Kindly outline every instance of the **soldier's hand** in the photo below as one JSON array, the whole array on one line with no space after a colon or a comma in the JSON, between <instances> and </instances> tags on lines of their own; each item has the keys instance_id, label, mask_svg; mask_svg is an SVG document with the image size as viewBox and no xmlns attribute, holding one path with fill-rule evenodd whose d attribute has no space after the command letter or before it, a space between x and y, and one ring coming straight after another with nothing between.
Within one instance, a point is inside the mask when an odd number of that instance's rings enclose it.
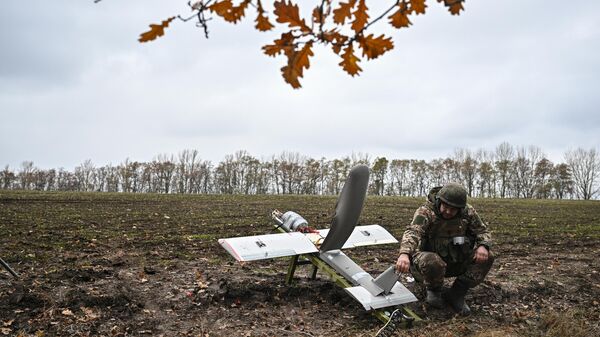
<instances>
[{"instance_id":1,"label":"soldier's hand","mask_svg":"<svg viewBox=\"0 0 600 337\"><path fill-rule=\"evenodd\" d=\"M396 263L396 268L397 272L402 273L408 273L410 268L410 259L408 255L404 253L402 255L401 253Z\"/></svg>"},{"instance_id":2,"label":"soldier's hand","mask_svg":"<svg viewBox=\"0 0 600 337\"><path fill-rule=\"evenodd\" d=\"M489 253L486 247L484 246L479 246L476 250L473 259L475 263L479 264L483 263L487 261L489 256Z\"/></svg>"}]
</instances>

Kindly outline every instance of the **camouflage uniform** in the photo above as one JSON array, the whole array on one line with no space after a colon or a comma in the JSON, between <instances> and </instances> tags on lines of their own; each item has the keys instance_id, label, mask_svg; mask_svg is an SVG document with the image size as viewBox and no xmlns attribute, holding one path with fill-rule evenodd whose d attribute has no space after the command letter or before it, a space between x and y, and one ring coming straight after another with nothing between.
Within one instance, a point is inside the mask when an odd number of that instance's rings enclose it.
<instances>
[{"instance_id":1,"label":"camouflage uniform","mask_svg":"<svg viewBox=\"0 0 600 337\"><path fill-rule=\"evenodd\" d=\"M436 187L429 192L427 203L416 210L412 221L402 237L400 252L408 254L412 261L410 271L417 281L422 282L429 289L440 289L443 284L444 277L455 277L469 287L473 287L482 282L489 271L494 260L494 256L490 250L491 244L491 234L472 206L468 204L453 219L444 219L440 214L435 196L442 187ZM489 252L488 260L480 264L474 264L473 259L475 249L481 245L485 246ZM454 245L452 239L454 237L465 237L465 243L461 245Z\"/></svg>"}]
</instances>

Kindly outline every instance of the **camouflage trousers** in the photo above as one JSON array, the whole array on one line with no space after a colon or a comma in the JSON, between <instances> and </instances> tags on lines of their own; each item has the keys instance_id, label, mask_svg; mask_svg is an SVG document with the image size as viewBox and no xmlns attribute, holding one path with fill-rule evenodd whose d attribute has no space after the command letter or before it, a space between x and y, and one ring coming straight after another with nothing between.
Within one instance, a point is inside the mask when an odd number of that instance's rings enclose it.
<instances>
[{"instance_id":1,"label":"camouflage trousers","mask_svg":"<svg viewBox=\"0 0 600 337\"><path fill-rule=\"evenodd\" d=\"M473 263L472 256L461 263L446 263L437 253L431 252L418 252L413 255L410 269L411 273L417 282L422 282L428 289L438 289L442 287L445 277L457 277L471 288L481 283L490 270L495 258L490 250L488 260L480 264Z\"/></svg>"}]
</instances>

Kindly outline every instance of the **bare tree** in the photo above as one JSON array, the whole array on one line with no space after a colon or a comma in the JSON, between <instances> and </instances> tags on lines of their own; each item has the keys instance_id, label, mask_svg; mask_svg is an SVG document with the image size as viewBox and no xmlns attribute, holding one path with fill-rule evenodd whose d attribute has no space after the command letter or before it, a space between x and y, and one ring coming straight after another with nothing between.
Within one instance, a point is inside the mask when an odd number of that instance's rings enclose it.
<instances>
[{"instance_id":1,"label":"bare tree","mask_svg":"<svg viewBox=\"0 0 600 337\"><path fill-rule=\"evenodd\" d=\"M118 172L120 176L121 190L124 192L130 192L135 193L140 191L142 183L142 163L135 161L131 161L126 157L125 161L118 166Z\"/></svg>"},{"instance_id":2,"label":"bare tree","mask_svg":"<svg viewBox=\"0 0 600 337\"><path fill-rule=\"evenodd\" d=\"M67 171L63 168L59 168L56 177L56 183L58 191L77 191L79 188L79 183L77 178L74 173Z\"/></svg>"},{"instance_id":3,"label":"bare tree","mask_svg":"<svg viewBox=\"0 0 600 337\"><path fill-rule=\"evenodd\" d=\"M213 167L211 161L200 161L199 164L192 173L194 177L192 178L193 184L192 189L192 193L201 193L206 194L214 192L212 184L213 182L212 177Z\"/></svg>"},{"instance_id":4,"label":"bare tree","mask_svg":"<svg viewBox=\"0 0 600 337\"><path fill-rule=\"evenodd\" d=\"M517 197L532 198L534 193L535 185L535 181L534 172L537 162L544 156L540 148L535 146L530 146L528 147L519 147L517 150L517 155L514 161L513 167L514 171L514 182L513 186L515 190L515 194Z\"/></svg>"},{"instance_id":5,"label":"bare tree","mask_svg":"<svg viewBox=\"0 0 600 337\"><path fill-rule=\"evenodd\" d=\"M302 179L302 164L305 160L299 153L283 151L279 157L279 173L280 175L279 182L281 186L283 194L299 193Z\"/></svg>"},{"instance_id":6,"label":"bare tree","mask_svg":"<svg viewBox=\"0 0 600 337\"><path fill-rule=\"evenodd\" d=\"M173 175L175 170L175 164L173 159L173 155L170 156L166 154L159 154L156 158L152 163L152 168L155 175L158 181L159 191L160 192L167 194L171 192L171 188Z\"/></svg>"},{"instance_id":7,"label":"bare tree","mask_svg":"<svg viewBox=\"0 0 600 337\"><path fill-rule=\"evenodd\" d=\"M470 150L462 149L456 149L455 152L455 161L458 167L459 175L468 192L468 196L473 196L473 192L475 187L475 181L477 169L477 162L474 158Z\"/></svg>"},{"instance_id":8,"label":"bare tree","mask_svg":"<svg viewBox=\"0 0 600 337\"><path fill-rule=\"evenodd\" d=\"M33 172L32 176L33 180L33 189L39 191L44 191L48 189L49 188L48 183L48 172L44 170L38 169L37 169Z\"/></svg>"},{"instance_id":9,"label":"bare tree","mask_svg":"<svg viewBox=\"0 0 600 337\"><path fill-rule=\"evenodd\" d=\"M379 157L375 159L375 160L371 169L373 176L371 189L374 194L379 195L384 195L384 182L386 178L388 169L388 160L384 157Z\"/></svg>"},{"instance_id":10,"label":"bare tree","mask_svg":"<svg viewBox=\"0 0 600 337\"><path fill-rule=\"evenodd\" d=\"M87 158L83 163L76 167L74 173L78 181L80 191L92 191L95 189L96 181L96 170L91 160Z\"/></svg>"},{"instance_id":11,"label":"bare tree","mask_svg":"<svg viewBox=\"0 0 600 337\"><path fill-rule=\"evenodd\" d=\"M302 194L318 194L318 182L321 181L321 176L322 172L321 166L321 162L316 160L312 158L307 158L304 163L303 177L301 185L302 186L301 191Z\"/></svg>"},{"instance_id":12,"label":"bare tree","mask_svg":"<svg viewBox=\"0 0 600 337\"><path fill-rule=\"evenodd\" d=\"M17 177L14 172L10 170L8 165L6 165L4 169L5 170L0 171L0 188L5 190L14 188L13 187L13 183L16 181Z\"/></svg>"},{"instance_id":13,"label":"bare tree","mask_svg":"<svg viewBox=\"0 0 600 337\"><path fill-rule=\"evenodd\" d=\"M571 171L568 164L562 163L555 166L552 174L551 181L555 195L556 199L561 199L565 198L567 194L573 194L573 181Z\"/></svg>"},{"instance_id":14,"label":"bare tree","mask_svg":"<svg viewBox=\"0 0 600 337\"><path fill-rule=\"evenodd\" d=\"M391 161L391 163L389 167L392 184L396 184L394 190L397 191L397 194L403 196L407 193L409 181L410 161L406 159L402 160L395 159Z\"/></svg>"},{"instance_id":15,"label":"bare tree","mask_svg":"<svg viewBox=\"0 0 600 337\"><path fill-rule=\"evenodd\" d=\"M21 165L21 169L18 174L18 178L20 182L21 189L32 189L34 184L34 173L37 169L34 165L32 161L24 161Z\"/></svg>"},{"instance_id":16,"label":"bare tree","mask_svg":"<svg viewBox=\"0 0 600 337\"><path fill-rule=\"evenodd\" d=\"M551 161L546 158L542 158L541 160L536 163L534 171L535 184L534 187L535 192L534 195L536 198L540 198L544 199L549 198L552 192L553 185L551 179L553 175L554 169L554 165Z\"/></svg>"},{"instance_id":17,"label":"bare tree","mask_svg":"<svg viewBox=\"0 0 600 337\"><path fill-rule=\"evenodd\" d=\"M496 147L496 155L495 170L498 174L499 182L500 197L502 198L506 197L507 192L511 179L512 165L512 161L514 157L514 148L508 142L504 142Z\"/></svg>"},{"instance_id":18,"label":"bare tree","mask_svg":"<svg viewBox=\"0 0 600 337\"><path fill-rule=\"evenodd\" d=\"M344 183L348 173L351 167L351 163L350 158L346 157L342 159L335 159L331 162L330 167L327 194L339 194Z\"/></svg>"},{"instance_id":19,"label":"bare tree","mask_svg":"<svg viewBox=\"0 0 600 337\"><path fill-rule=\"evenodd\" d=\"M430 184L433 186L438 186L442 185L446 182L446 175L444 161L443 159L434 159L428 164L430 180Z\"/></svg>"},{"instance_id":20,"label":"bare tree","mask_svg":"<svg viewBox=\"0 0 600 337\"><path fill-rule=\"evenodd\" d=\"M493 165L487 161L483 161L478 164L477 173L479 178L478 182L479 196L483 197L487 196L489 197L494 196L494 190L495 184L494 179L495 171Z\"/></svg>"},{"instance_id":21,"label":"bare tree","mask_svg":"<svg viewBox=\"0 0 600 337\"><path fill-rule=\"evenodd\" d=\"M443 181L446 182L452 182L450 181L458 182L461 180L460 173L460 163L459 163L451 158L447 158L443 160L444 177Z\"/></svg>"},{"instance_id":22,"label":"bare tree","mask_svg":"<svg viewBox=\"0 0 600 337\"><path fill-rule=\"evenodd\" d=\"M428 170L427 167L427 163L423 160L411 160L411 168L413 179L413 190L412 188L413 193L410 195L417 196L422 196L426 194L427 184L428 184L427 177Z\"/></svg>"},{"instance_id":23,"label":"bare tree","mask_svg":"<svg viewBox=\"0 0 600 337\"><path fill-rule=\"evenodd\" d=\"M592 148L587 151L581 148L577 148L576 150L570 150L565 153L565 159L571 170L576 194L579 198L586 200L590 200L598 193L599 189L597 185L598 179L600 175L600 158L596 149Z\"/></svg>"}]
</instances>

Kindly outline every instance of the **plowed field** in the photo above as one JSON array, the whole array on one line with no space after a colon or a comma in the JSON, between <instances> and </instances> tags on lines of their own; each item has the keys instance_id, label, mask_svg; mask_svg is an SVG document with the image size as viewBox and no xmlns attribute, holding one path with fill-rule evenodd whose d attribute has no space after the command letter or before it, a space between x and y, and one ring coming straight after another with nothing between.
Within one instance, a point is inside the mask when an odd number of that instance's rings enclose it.
<instances>
[{"instance_id":1,"label":"plowed field","mask_svg":"<svg viewBox=\"0 0 600 337\"><path fill-rule=\"evenodd\" d=\"M234 261L217 243L217 238L270 233L273 227L267 215L273 209L298 211L317 228L327 227L335 202L335 197L301 196L217 196L51 193L0 191L0 255L21 277L17 280L0 268L0 335L20 336L373 336L382 324L323 275L310 281L308 267L299 267L293 287L284 285L288 259L240 264ZM475 199L472 203L494 233L496 262L485 283L471 290L467 298L474 312L470 317L457 317L450 311L429 309L419 302L409 306L426 321L413 329L396 331L396 336L600 336L600 201L503 200ZM359 224L381 224L398 239L424 198L368 197ZM398 244L348 250L347 254L373 274L378 274L396 261ZM422 299L422 290L405 280L405 284Z\"/></svg>"}]
</instances>

